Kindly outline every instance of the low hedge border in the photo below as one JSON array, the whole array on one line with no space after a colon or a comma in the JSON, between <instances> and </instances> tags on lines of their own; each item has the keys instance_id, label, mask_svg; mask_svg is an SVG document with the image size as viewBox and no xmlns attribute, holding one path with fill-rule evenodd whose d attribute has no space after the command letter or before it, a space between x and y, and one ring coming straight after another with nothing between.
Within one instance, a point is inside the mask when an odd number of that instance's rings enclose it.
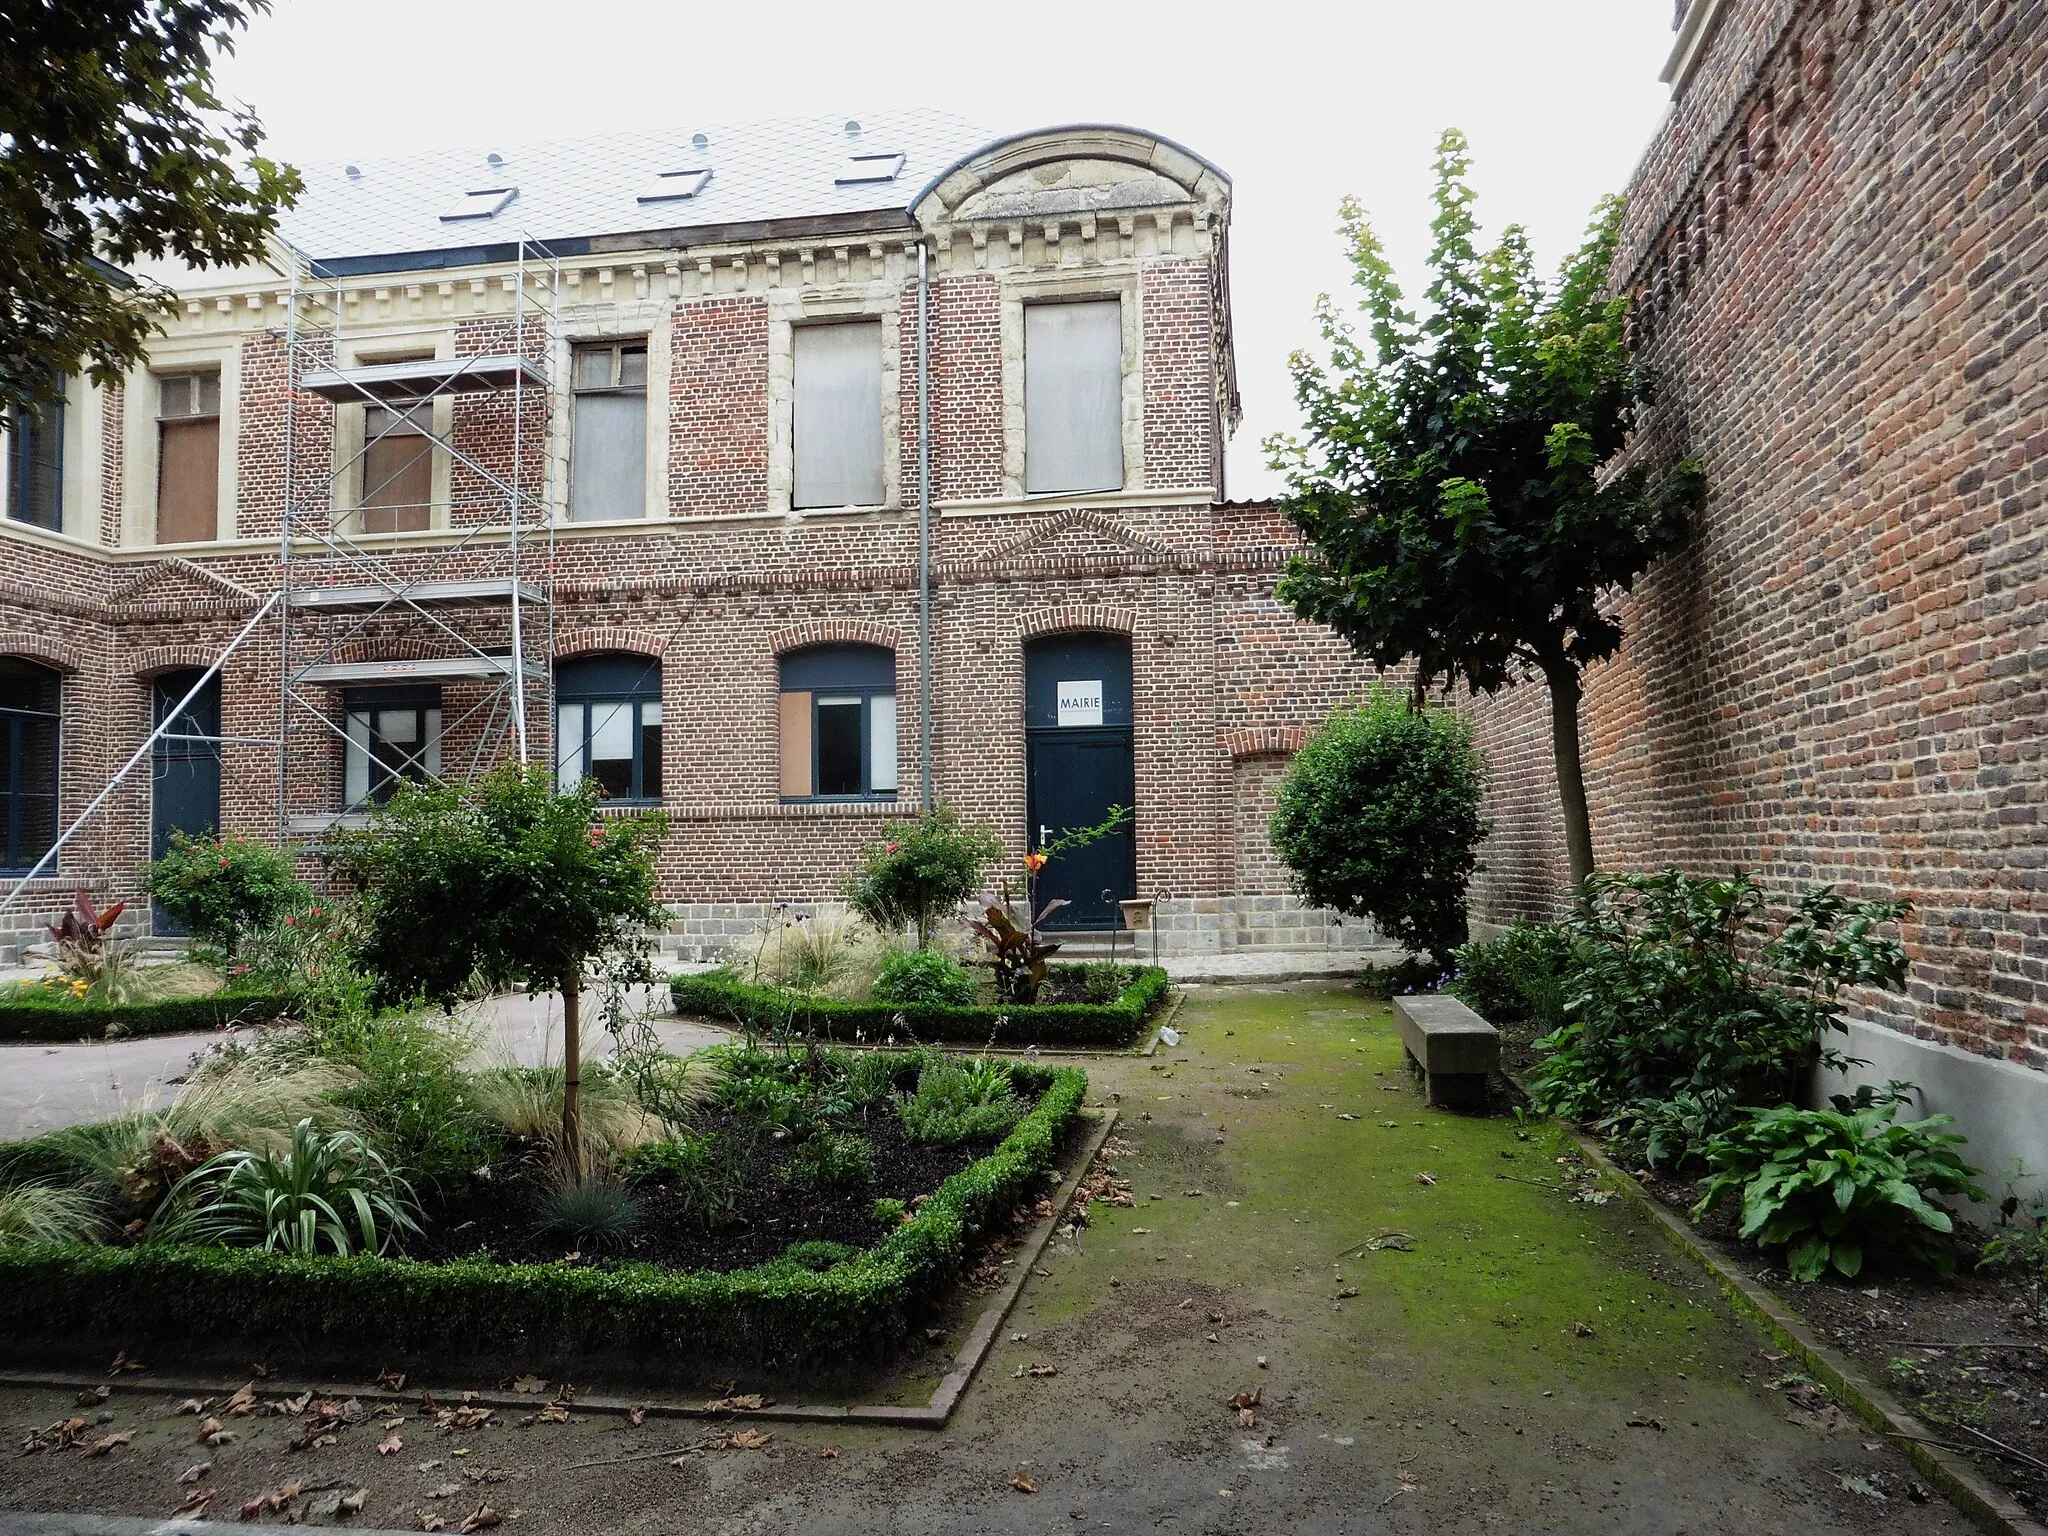
<instances>
[{"instance_id":1,"label":"low hedge border","mask_svg":"<svg viewBox=\"0 0 2048 1536\"><path fill-rule=\"evenodd\" d=\"M1012 1066L1015 1081L1040 1091L1038 1102L999 1146L946 1181L905 1224L862 1255L825 1273L790 1273L775 1266L729 1273L675 1273L640 1264L601 1271L562 1265L435 1264L399 1258L281 1256L244 1249L46 1245L0 1249L0 1335L18 1340L287 1340L310 1350L505 1350L530 1358L591 1349L675 1362L708 1358L807 1359L877 1348L902 1336L927 1304L963 1270L973 1237L1031 1194L1087 1092L1087 1076L1078 1070Z\"/></svg>"},{"instance_id":2,"label":"low hedge border","mask_svg":"<svg viewBox=\"0 0 2048 1536\"><path fill-rule=\"evenodd\" d=\"M0 996L0 1041L55 1042L213 1031L238 1025L263 1023L290 1011L295 999L288 993L223 993L200 997L171 998L115 1005L86 1004L56 999L38 1000L32 994L25 997Z\"/></svg>"},{"instance_id":3,"label":"low hedge border","mask_svg":"<svg viewBox=\"0 0 2048 1536\"><path fill-rule=\"evenodd\" d=\"M875 1043L903 1033L917 1041L1024 1046L1129 1046L1170 987L1164 969L1142 966L1114 1003L946 1007L847 1002L795 995L775 987L748 984L723 970L673 977L671 990L676 1012L706 1016L769 1035L793 1027L830 1039Z\"/></svg>"}]
</instances>

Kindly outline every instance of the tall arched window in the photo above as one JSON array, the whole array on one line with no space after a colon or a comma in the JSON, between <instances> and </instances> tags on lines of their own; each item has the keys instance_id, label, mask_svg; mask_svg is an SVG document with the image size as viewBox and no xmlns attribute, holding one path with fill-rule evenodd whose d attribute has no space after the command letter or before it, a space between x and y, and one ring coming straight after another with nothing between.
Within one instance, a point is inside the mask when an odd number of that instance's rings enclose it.
<instances>
[{"instance_id":1,"label":"tall arched window","mask_svg":"<svg viewBox=\"0 0 2048 1536\"><path fill-rule=\"evenodd\" d=\"M562 789L571 789L587 777L596 779L607 800L632 803L659 802L662 795L662 677L660 660L633 654L611 654L561 662L557 668L557 776Z\"/></svg>"},{"instance_id":2,"label":"tall arched window","mask_svg":"<svg viewBox=\"0 0 2048 1536\"><path fill-rule=\"evenodd\" d=\"M23 659L0 657L0 871L20 874L31 868L49 849L57 836L60 680L56 671Z\"/></svg>"},{"instance_id":3,"label":"tall arched window","mask_svg":"<svg viewBox=\"0 0 2048 1536\"><path fill-rule=\"evenodd\" d=\"M894 653L880 646L832 643L787 653L780 658L780 785L783 799L894 798L897 790L897 726Z\"/></svg>"}]
</instances>

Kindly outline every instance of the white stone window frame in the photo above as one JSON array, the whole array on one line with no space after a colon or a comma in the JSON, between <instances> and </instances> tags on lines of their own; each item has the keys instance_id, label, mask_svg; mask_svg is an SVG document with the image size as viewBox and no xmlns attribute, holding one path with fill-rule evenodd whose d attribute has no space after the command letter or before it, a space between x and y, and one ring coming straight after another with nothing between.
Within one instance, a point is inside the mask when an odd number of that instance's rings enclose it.
<instances>
[{"instance_id":1,"label":"white stone window frame","mask_svg":"<svg viewBox=\"0 0 2048 1536\"><path fill-rule=\"evenodd\" d=\"M333 435L333 504L337 528L344 528L352 539L402 542L445 530L451 526L453 455L445 445L453 434L456 398L444 394L431 400L433 438L429 519L427 530L384 533L365 533L357 514L363 493L365 421L368 401L345 401L336 405ZM445 326L427 328L398 328L343 340L336 366L350 368L426 355L438 360L455 357L455 334Z\"/></svg>"},{"instance_id":2,"label":"white stone window frame","mask_svg":"<svg viewBox=\"0 0 2048 1536\"><path fill-rule=\"evenodd\" d=\"M901 377L901 284L885 281L768 291L768 503L770 514L795 520L900 511L903 507ZM794 422L795 406L794 329L799 325L867 320L881 323L881 399L883 499L877 504L794 509Z\"/></svg>"},{"instance_id":3,"label":"white stone window frame","mask_svg":"<svg viewBox=\"0 0 2048 1536\"><path fill-rule=\"evenodd\" d=\"M218 508L214 543L236 539L238 456L241 433L241 336L161 336L151 343L147 364L130 372L125 378L122 415L123 448L121 540L122 547L158 548L156 533L159 468L159 381L167 376L215 371L220 378ZM161 546L185 554L207 547L204 542Z\"/></svg>"},{"instance_id":4,"label":"white stone window frame","mask_svg":"<svg viewBox=\"0 0 2048 1536\"><path fill-rule=\"evenodd\" d=\"M1138 269L1121 270L1051 271L1012 270L1001 273L1000 332L1004 418L1003 496L1010 499L1083 504L1098 498L1115 498L1146 490L1145 467L1142 288ZM1122 487L1112 492L1026 492L1025 308L1029 303L1119 300L1122 341L1121 431L1124 470Z\"/></svg>"},{"instance_id":5,"label":"white stone window frame","mask_svg":"<svg viewBox=\"0 0 2048 1536\"><path fill-rule=\"evenodd\" d=\"M558 404L550 429L549 470L550 505L555 509L555 525L562 529L642 529L669 516L668 482L672 357L672 308L665 301L631 299L610 304L565 306L561 312L558 338L549 360L550 377L558 382ZM636 519L570 521L570 456L573 451L573 358L577 346L644 342L647 348L646 419L644 514Z\"/></svg>"}]
</instances>

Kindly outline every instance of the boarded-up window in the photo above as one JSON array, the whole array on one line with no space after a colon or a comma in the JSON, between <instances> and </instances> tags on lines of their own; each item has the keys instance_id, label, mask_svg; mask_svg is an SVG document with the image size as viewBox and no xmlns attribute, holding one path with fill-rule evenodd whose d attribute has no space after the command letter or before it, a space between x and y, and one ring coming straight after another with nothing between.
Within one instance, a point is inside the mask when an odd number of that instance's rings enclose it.
<instances>
[{"instance_id":1,"label":"boarded-up window","mask_svg":"<svg viewBox=\"0 0 2048 1536\"><path fill-rule=\"evenodd\" d=\"M220 375L208 372L165 376L158 379L159 473L156 526L157 543L208 542L219 537Z\"/></svg>"},{"instance_id":2,"label":"boarded-up window","mask_svg":"<svg viewBox=\"0 0 2048 1536\"><path fill-rule=\"evenodd\" d=\"M780 693L780 794L786 798L809 798L812 793L811 693L804 689Z\"/></svg>"},{"instance_id":3,"label":"boarded-up window","mask_svg":"<svg viewBox=\"0 0 2048 1536\"><path fill-rule=\"evenodd\" d=\"M797 327L792 333L795 400L793 418L794 478L793 503L798 508L880 504L884 499L882 416L882 327L878 321Z\"/></svg>"},{"instance_id":4,"label":"boarded-up window","mask_svg":"<svg viewBox=\"0 0 2048 1536\"><path fill-rule=\"evenodd\" d=\"M1122 433L1122 326L1119 300L1034 304L1025 308L1026 492L1114 491L1124 484Z\"/></svg>"},{"instance_id":5,"label":"boarded-up window","mask_svg":"<svg viewBox=\"0 0 2048 1536\"><path fill-rule=\"evenodd\" d=\"M780 662L780 794L785 798L894 797L898 789L895 657L889 650L867 644L819 645L783 655Z\"/></svg>"},{"instance_id":6,"label":"boarded-up window","mask_svg":"<svg viewBox=\"0 0 2048 1536\"><path fill-rule=\"evenodd\" d=\"M433 478L432 401L423 401L400 409L382 406L366 406L364 418L365 446L362 461L362 493L359 504L363 532L372 533L423 531L430 526Z\"/></svg>"},{"instance_id":7,"label":"boarded-up window","mask_svg":"<svg viewBox=\"0 0 2048 1536\"><path fill-rule=\"evenodd\" d=\"M645 517L647 348L644 342L581 345L575 349L573 369L574 411L569 515L572 521L606 521Z\"/></svg>"}]
</instances>

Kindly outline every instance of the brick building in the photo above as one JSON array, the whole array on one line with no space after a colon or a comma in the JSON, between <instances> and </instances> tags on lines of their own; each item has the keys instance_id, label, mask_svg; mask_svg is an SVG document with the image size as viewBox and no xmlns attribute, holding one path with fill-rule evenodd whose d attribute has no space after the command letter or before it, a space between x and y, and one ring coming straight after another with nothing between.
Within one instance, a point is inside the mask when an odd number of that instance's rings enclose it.
<instances>
[{"instance_id":1,"label":"brick building","mask_svg":"<svg viewBox=\"0 0 2048 1536\"><path fill-rule=\"evenodd\" d=\"M1223 444L1236 415L1228 287L1229 178L1196 154L1129 128L1072 127L999 138L935 113L788 121L317 167L268 267L173 275L181 306L144 366L111 390L72 378L44 419L14 424L0 522L0 732L5 732L3 895L110 783L114 790L0 921L19 938L78 886L120 897L172 828L214 824L307 842L379 801L400 777L458 777L519 750L674 819L661 867L683 947L713 946L780 900L830 897L861 844L930 795L998 828L1016 852L1116 801L1135 806L1134 832L1049 872L1080 926L1112 923L1114 898L1155 897L1170 949L1363 941L1290 901L1262 833L1278 768L1304 729L1367 675L1330 636L1294 623L1272 596L1292 535L1268 508L1224 501ZM172 723L125 780L120 768L166 718Z\"/></svg>"},{"instance_id":2,"label":"brick building","mask_svg":"<svg viewBox=\"0 0 2048 1536\"><path fill-rule=\"evenodd\" d=\"M2040 304L2048 264L2047 9L2039 1L1689 0L1667 72L1675 102L1634 177L1615 281L1636 298L1639 350L1660 391L1637 451L1696 453L1707 468L1708 505L1691 545L1651 572L1621 608L1628 634L1621 657L1589 677L1582 724L1596 849L1602 867L1756 871L1779 890L1833 882L1859 895L1910 897L1911 984L1903 996L1862 996L1851 1050L1965 1119L1975 1160L1993 1171L2013 1152L2048 1170L2048 939L2042 818L2048 564L2042 466L2048 451L2048 356ZM1478 913L1495 920L1557 908L1566 870L1542 692L1527 688L1475 706L1495 777Z\"/></svg>"}]
</instances>

